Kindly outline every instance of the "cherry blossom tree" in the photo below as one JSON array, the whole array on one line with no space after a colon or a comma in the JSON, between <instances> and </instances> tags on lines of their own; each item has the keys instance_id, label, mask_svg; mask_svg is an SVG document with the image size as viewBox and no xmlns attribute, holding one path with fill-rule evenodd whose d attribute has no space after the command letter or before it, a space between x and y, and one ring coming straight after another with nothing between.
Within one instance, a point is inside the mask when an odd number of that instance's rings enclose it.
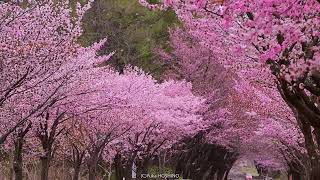
<instances>
[{"instance_id":1,"label":"cherry blossom tree","mask_svg":"<svg viewBox=\"0 0 320 180\"><path fill-rule=\"evenodd\" d=\"M130 130L128 135L124 140L125 144L123 144L118 152L117 162L120 158L124 158L125 163L124 165L127 173L123 176L130 178L131 168L134 162L137 166L137 175L139 176L143 173L147 173L147 169L152 159L162 151L171 149L171 147L181 139L195 135L198 131L203 129L204 125L201 118L200 114L196 115L202 106L202 99L194 96L192 93L190 84L185 82L167 81L157 85L153 79L144 79L145 82L133 81L125 83L130 86L131 91L134 95L129 98L135 103L140 102L135 111L138 116L140 116L136 125L134 126L135 128Z\"/></svg>"},{"instance_id":2,"label":"cherry blossom tree","mask_svg":"<svg viewBox=\"0 0 320 180\"><path fill-rule=\"evenodd\" d=\"M81 35L81 19L86 10L90 7L90 3L82 7L78 4L75 18L71 13L68 2L56 4L52 1L32 2L28 7L23 8L13 3L7 3L1 4L1 73L1 114L2 130L1 143L11 143L5 140L12 134L15 150L15 159L16 179L22 179L22 156L24 143L32 143L41 148L39 154L41 165L41 179L48 179L49 168L54 158L65 149L63 136L70 136L75 173L73 178L78 179L82 162L85 161L89 170L89 179L95 179L98 162L103 156L107 159L113 159L114 153L105 147L117 144L120 140L128 145L127 139L118 139L127 134L131 136L144 133L147 140L143 146L152 146L150 150L139 150L139 154L146 153L149 159L161 148L168 148L179 139L191 135L201 127L201 117L195 113L200 109L202 99L192 95L190 85L184 82L169 81L159 84L150 76L139 70L129 70L121 76L108 67L96 67L101 62L106 60L111 56L96 57L96 52L107 39L83 49L77 42L77 38ZM77 138L81 136L81 143L75 143ZM157 127L151 131L146 129ZM137 145L143 143L137 141ZM75 124L79 128L74 128Z\"/></svg>"},{"instance_id":3,"label":"cherry blossom tree","mask_svg":"<svg viewBox=\"0 0 320 180\"><path fill-rule=\"evenodd\" d=\"M179 17L183 22L188 31L195 37L199 39L202 44L213 51L217 61L230 69L245 81L260 87L270 87L270 95L279 94L293 112L295 116L300 129L304 136L307 150L312 166L310 176L311 179L317 179L319 170L316 138L318 130L318 97L319 45L319 11L320 5L319 1L314 0L310 1L265 1L263 0L254 2L248 1L219 1L197 0L184 1L176 0L164 1L160 4L149 5L145 0L140 2L150 8L159 7L164 9L169 7L174 9Z\"/></svg>"},{"instance_id":4,"label":"cherry blossom tree","mask_svg":"<svg viewBox=\"0 0 320 180\"><path fill-rule=\"evenodd\" d=\"M77 90L86 92L88 88L94 91L80 96L74 96L75 100L70 100L71 103L67 105L70 112L76 116L78 127L82 127L82 131L77 133L81 133L82 143L73 144L77 158L76 164L81 165L82 160L86 161L89 169L89 179L95 179L98 162L100 158L112 160L116 152L121 150L114 147L118 146L124 151L135 151L134 155L131 155L132 158L141 157L144 152L146 157L143 160L148 160L161 148L168 148L179 139L186 136L191 136L196 131L201 128L201 117L195 113L201 108L202 99L193 95L191 91L191 86L183 82L170 81L159 84L149 75L138 69L127 70L121 75L112 71L107 67L95 68L96 73L88 74L86 78L81 80L81 84L77 84ZM80 158L79 151L89 156ZM137 138L135 143L133 138ZM136 149L139 145L140 149Z\"/></svg>"},{"instance_id":5,"label":"cherry blossom tree","mask_svg":"<svg viewBox=\"0 0 320 180\"><path fill-rule=\"evenodd\" d=\"M41 3L37 3L28 8L24 9L12 3L5 3L1 4L1 82L1 106L3 114L7 113L11 113L11 118L16 120L12 122L6 115L2 115L3 119L14 124L5 128L1 128L7 130L1 134L1 143L3 143L8 135L29 118L38 112L48 107L49 104L53 103L56 95L72 72L61 71L63 64L75 56L81 48L76 42L77 37L81 34L80 23L81 17L87 7L78 10L78 18L73 24L67 2L55 7L52 1ZM51 86L46 89L45 86Z\"/></svg>"},{"instance_id":6,"label":"cherry blossom tree","mask_svg":"<svg viewBox=\"0 0 320 180\"><path fill-rule=\"evenodd\" d=\"M249 83L240 78L238 74L234 73L229 69L224 67L215 61L215 53L201 45L200 41L193 37L182 29L171 30L171 46L175 49L169 53L159 49L158 52L171 67L168 74L172 78L184 78L193 83L193 91L206 97L209 106L208 110L204 110L203 113L205 119L210 128L207 129L206 136L207 141L213 144L217 144L225 148L230 152L235 152L239 157L244 156L253 160L257 158L261 159L265 148L272 143L264 143L259 144L257 139L261 140L263 136L257 136L257 132L260 126L266 122L278 121L284 118L293 118L293 115L288 108L283 108L285 104L278 93L274 93L273 89L257 86L257 84ZM283 169L287 168L286 163L279 163L275 161L276 166ZM276 152L275 156L269 156L269 160L272 159L276 160L282 154ZM265 142L270 142L270 139L264 137ZM271 166L270 161L269 161L267 166ZM278 148L273 146L276 150L278 152ZM209 169L203 167L201 169ZM265 83L267 82L260 80Z\"/></svg>"},{"instance_id":7,"label":"cherry blossom tree","mask_svg":"<svg viewBox=\"0 0 320 180\"><path fill-rule=\"evenodd\" d=\"M28 7L23 8L12 2L4 3L0 5L1 10L0 39L1 48L0 52L1 58L1 97L0 99L2 132L0 140L1 144L5 143L10 134L14 132L15 156L14 168L17 180L22 178L22 150L24 139L28 131L32 129L41 144L44 151L41 157L42 167L41 179L47 179L50 162L53 156L56 138L64 131L63 121L68 118L65 110L61 110L61 106L67 102L66 98L71 95L76 96L74 92L69 86L73 83L79 83L78 77L83 76L89 72L87 68L93 68L94 64L101 61L109 58L109 56L95 57L95 53L106 39L89 47L85 48L81 47L77 42L77 38L81 35L81 20L84 13L90 6L90 2L83 7L78 4L76 11L76 16L71 16L71 11L68 2L58 3L51 1L45 1L41 2L32 2Z\"/></svg>"},{"instance_id":8,"label":"cherry blossom tree","mask_svg":"<svg viewBox=\"0 0 320 180\"><path fill-rule=\"evenodd\" d=\"M202 147L198 150L194 150L194 152L203 151L217 151L213 153L227 154L229 159L222 160L212 154L205 153L209 157L200 157L196 154L181 156L187 159L180 159L182 165L188 162L185 166L189 168L177 167L188 178L193 178L197 176L204 175L212 178L218 173L218 179L222 179L230 169L246 139L254 134L254 130L258 127L256 118L255 117L258 111L253 104L258 102L254 98L246 96L242 91L252 91L249 86L245 86L244 82L239 82L239 78L214 61L214 57L211 51L202 47L197 40L181 29L171 30L171 46L175 49L169 54L158 49L158 52L170 66L171 73L167 72L170 77L176 76L179 79L184 78L188 81L192 82L193 86L193 92L206 97L208 108L202 110L206 125L208 126L204 132L200 132L198 137L205 136L205 144L197 144ZM207 167L208 162L201 162L202 158L211 159L212 165ZM195 149L194 144L197 138L192 141L190 149ZM196 170L192 173L187 171ZM200 166L200 171L198 170L197 166ZM190 177L187 176L194 175Z\"/></svg>"},{"instance_id":9,"label":"cherry blossom tree","mask_svg":"<svg viewBox=\"0 0 320 180\"><path fill-rule=\"evenodd\" d=\"M258 153L254 155L251 152L251 155L256 156L255 160L260 164L260 166L266 167L281 168L288 171L288 175L297 175L305 178L309 177L310 161L308 157L303 135L294 118L290 119L284 119L276 121L271 119L262 121L260 127L252 141L256 143L259 138L259 147L274 153L273 154L274 158L270 158L270 153L267 155L262 153ZM277 167L279 164L283 166ZM300 177L293 177L294 179ZM253 150L252 152L257 152Z\"/></svg>"}]
</instances>

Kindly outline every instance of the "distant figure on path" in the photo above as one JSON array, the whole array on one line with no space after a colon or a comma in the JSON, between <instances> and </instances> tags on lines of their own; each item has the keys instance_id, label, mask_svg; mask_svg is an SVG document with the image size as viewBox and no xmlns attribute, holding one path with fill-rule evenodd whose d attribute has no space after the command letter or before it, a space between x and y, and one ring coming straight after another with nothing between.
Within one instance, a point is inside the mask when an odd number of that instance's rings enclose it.
<instances>
[{"instance_id":1,"label":"distant figure on path","mask_svg":"<svg viewBox=\"0 0 320 180\"><path fill-rule=\"evenodd\" d=\"M247 174L245 178L245 180L252 180L252 175L251 174Z\"/></svg>"}]
</instances>

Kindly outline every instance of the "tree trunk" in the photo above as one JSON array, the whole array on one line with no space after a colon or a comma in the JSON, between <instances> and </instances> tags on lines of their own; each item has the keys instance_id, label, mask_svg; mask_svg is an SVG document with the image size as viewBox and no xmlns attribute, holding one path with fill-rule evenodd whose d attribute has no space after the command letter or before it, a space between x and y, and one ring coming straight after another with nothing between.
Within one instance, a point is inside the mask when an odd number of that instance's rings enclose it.
<instances>
[{"instance_id":1,"label":"tree trunk","mask_svg":"<svg viewBox=\"0 0 320 180\"><path fill-rule=\"evenodd\" d=\"M312 128L308 122L309 121L306 121L304 116L300 114L299 114L297 119L300 124L301 129L304 136L306 149L311 163L310 175L309 179L312 180L319 180L320 178L320 158L318 153L316 149L317 144L316 143L314 140L311 130Z\"/></svg>"},{"instance_id":2,"label":"tree trunk","mask_svg":"<svg viewBox=\"0 0 320 180\"><path fill-rule=\"evenodd\" d=\"M178 154L176 162L176 174L179 174L183 176L183 178L192 179L197 179L210 180L218 178L222 180L228 176L226 172L230 169L237 158L237 153L229 152L225 149L216 145L212 144L206 144L204 140L203 142L200 134L199 136L192 139L187 139L185 146L181 151L182 153ZM184 149L188 149L187 151L183 151Z\"/></svg>"},{"instance_id":3,"label":"tree trunk","mask_svg":"<svg viewBox=\"0 0 320 180\"><path fill-rule=\"evenodd\" d=\"M228 170L227 170L225 175L224 180L228 180L228 176L231 168Z\"/></svg>"},{"instance_id":4,"label":"tree trunk","mask_svg":"<svg viewBox=\"0 0 320 180\"><path fill-rule=\"evenodd\" d=\"M78 165L78 164L74 166L74 169L73 180L79 180L80 175L80 171L81 165Z\"/></svg>"},{"instance_id":5,"label":"tree trunk","mask_svg":"<svg viewBox=\"0 0 320 180\"><path fill-rule=\"evenodd\" d=\"M318 142L320 142L319 130L319 126L314 123L314 119L309 115L318 111L317 107L310 107L306 108L305 106L308 105L310 106L310 102L306 103L305 100L307 95L302 91L296 88L295 91L290 91L289 85L285 81L280 79L278 88L283 98L295 115L299 127L303 134L305 142L305 147L307 151L308 157L311 163L311 168L308 174L309 175L308 179L312 180L316 180L320 179L320 156L318 151L317 146L319 146ZM315 104L313 101L312 106ZM312 131L313 128L315 132Z\"/></svg>"},{"instance_id":6,"label":"tree trunk","mask_svg":"<svg viewBox=\"0 0 320 180\"><path fill-rule=\"evenodd\" d=\"M18 137L16 141L14 143L15 148L14 155L13 168L15 175L15 180L22 180L23 176L23 169L22 164L23 166L22 159L22 154L23 142L23 138L19 137Z\"/></svg>"},{"instance_id":7,"label":"tree trunk","mask_svg":"<svg viewBox=\"0 0 320 180\"><path fill-rule=\"evenodd\" d=\"M13 180L14 178L14 171L13 167L14 161L14 154L11 154L11 153L15 153L11 151L10 153L9 158L9 162L10 166L8 174L8 180Z\"/></svg>"},{"instance_id":8,"label":"tree trunk","mask_svg":"<svg viewBox=\"0 0 320 180\"><path fill-rule=\"evenodd\" d=\"M96 150L90 154L90 158L88 162L89 178L89 180L96 180L97 167L99 156L99 150Z\"/></svg>"},{"instance_id":9,"label":"tree trunk","mask_svg":"<svg viewBox=\"0 0 320 180\"><path fill-rule=\"evenodd\" d=\"M73 158L72 158L73 160L72 161L74 170L73 179L74 180L79 180L80 176L81 168L83 161L84 156L86 152L87 151L83 150L82 151L75 145L73 145L72 152Z\"/></svg>"},{"instance_id":10,"label":"tree trunk","mask_svg":"<svg viewBox=\"0 0 320 180\"><path fill-rule=\"evenodd\" d=\"M120 154L117 154L114 159L115 172L116 178L118 180L123 180L121 179L126 176L123 175L125 174L124 171L124 164L122 160L122 158Z\"/></svg>"},{"instance_id":11,"label":"tree trunk","mask_svg":"<svg viewBox=\"0 0 320 180\"><path fill-rule=\"evenodd\" d=\"M48 176L49 174L50 160L50 156L49 158L47 154L45 157L41 157L40 159L41 163L41 180L49 180Z\"/></svg>"},{"instance_id":12,"label":"tree trunk","mask_svg":"<svg viewBox=\"0 0 320 180\"><path fill-rule=\"evenodd\" d=\"M41 165L41 180L48 180L48 179L50 164L56 150L56 146L54 145L57 138L63 131L63 129L59 131L57 131L59 126L61 122L60 121L64 116L65 112L60 113L58 109L55 117L53 118L53 122L49 130L48 126L49 128L49 123L48 123L51 117L50 116L49 111L44 114L41 115L43 116L45 121L41 122L39 127L36 133L37 138L39 139L42 145L42 148L45 154L43 154L45 155L40 157Z\"/></svg>"},{"instance_id":13,"label":"tree trunk","mask_svg":"<svg viewBox=\"0 0 320 180\"><path fill-rule=\"evenodd\" d=\"M147 159L143 160L137 160L136 164L137 166L137 178L139 178L143 177L143 173L144 175L148 174L148 172L149 160ZM148 179L150 178L143 178L147 180Z\"/></svg>"},{"instance_id":14,"label":"tree trunk","mask_svg":"<svg viewBox=\"0 0 320 180\"><path fill-rule=\"evenodd\" d=\"M24 142L24 138L29 131L31 127L32 124L30 122L27 127L19 129L16 137L14 143L14 149L15 147L14 153L13 168L15 175L15 180L22 180L23 178L23 159L22 154Z\"/></svg>"},{"instance_id":15,"label":"tree trunk","mask_svg":"<svg viewBox=\"0 0 320 180\"><path fill-rule=\"evenodd\" d=\"M310 175L310 177L311 175L310 180L319 180L320 178L320 164L317 160L317 162L313 162L312 165L312 167Z\"/></svg>"},{"instance_id":16,"label":"tree trunk","mask_svg":"<svg viewBox=\"0 0 320 180\"><path fill-rule=\"evenodd\" d=\"M50 164L52 156L52 152L50 149L46 151L45 156L40 157L41 165L41 180L49 180L49 172Z\"/></svg>"},{"instance_id":17,"label":"tree trunk","mask_svg":"<svg viewBox=\"0 0 320 180\"><path fill-rule=\"evenodd\" d=\"M96 172L97 166L95 162L91 161L91 162L93 162L88 165L89 175L89 180L96 180Z\"/></svg>"},{"instance_id":18,"label":"tree trunk","mask_svg":"<svg viewBox=\"0 0 320 180\"><path fill-rule=\"evenodd\" d=\"M217 174L217 180L222 180L226 179L227 175L227 171L225 170L219 170Z\"/></svg>"},{"instance_id":19,"label":"tree trunk","mask_svg":"<svg viewBox=\"0 0 320 180\"><path fill-rule=\"evenodd\" d=\"M289 174L289 178L287 179L292 180L302 180L302 178L300 174L296 172L292 172Z\"/></svg>"},{"instance_id":20,"label":"tree trunk","mask_svg":"<svg viewBox=\"0 0 320 180\"><path fill-rule=\"evenodd\" d=\"M133 160L130 159L128 160L123 159L121 155L119 154L118 153L115 157L114 162L116 178L116 180L123 180L124 177L127 180L127 179L131 179L132 174L132 168ZM137 177L138 179L138 174Z\"/></svg>"}]
</instances>

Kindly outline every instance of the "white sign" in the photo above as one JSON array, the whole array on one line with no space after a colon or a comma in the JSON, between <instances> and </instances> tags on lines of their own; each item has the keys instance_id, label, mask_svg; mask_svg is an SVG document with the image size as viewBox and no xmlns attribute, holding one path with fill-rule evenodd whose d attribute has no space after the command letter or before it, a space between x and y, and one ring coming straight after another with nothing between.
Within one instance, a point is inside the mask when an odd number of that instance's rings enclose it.
<instances>
[{"instance_id":1,"label":"white sign","mask_svg":"<svg viewBox=\"0 0 320 180\"><path fill-rule=\"evenodd\" d=\"M133 162L132 167L132 178L136 178L136 174L137 168L135 162Z\"/></svg>"}]
</instances>

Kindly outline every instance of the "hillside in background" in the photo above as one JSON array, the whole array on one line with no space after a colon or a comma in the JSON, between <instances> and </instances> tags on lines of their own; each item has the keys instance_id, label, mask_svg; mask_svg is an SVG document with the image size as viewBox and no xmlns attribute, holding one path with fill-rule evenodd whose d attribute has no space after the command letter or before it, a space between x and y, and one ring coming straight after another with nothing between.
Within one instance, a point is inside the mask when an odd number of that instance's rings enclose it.
<instances>
[{"instance_id":1,"label":"hillside in background","mask_svg":"<svg viewBox=\"0 0 320 180\"><path fill-rule=\"evenodd\" d=\"M153 51L155 47L167 49L169 48L168 43L169 37L168 28L178 24L178 21L173 11L151 11L141 6L137 1L127 0L96 0L93 5L92 8L88 10L84 18L83 23L84 35L80 38L80 42L85 46L88 46L102 38L107 36L108 40L105 46L101 49L100 54L106 54L116 50L116 53L109 62L113 66L119 71L122 72L124 67L129 64L135 66L137 66L150 73L158 79L164 69L164 65Z\"/></svg>"}]
</instances>

